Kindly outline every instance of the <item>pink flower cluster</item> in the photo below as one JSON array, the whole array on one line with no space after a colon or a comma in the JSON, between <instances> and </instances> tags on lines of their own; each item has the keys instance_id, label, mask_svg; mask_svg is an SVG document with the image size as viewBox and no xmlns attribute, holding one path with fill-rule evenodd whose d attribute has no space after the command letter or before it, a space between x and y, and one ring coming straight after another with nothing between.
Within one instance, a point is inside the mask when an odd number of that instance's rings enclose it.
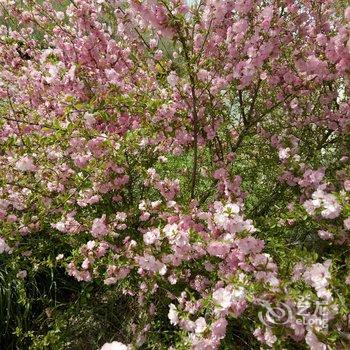
<instances>
[{"instance_id":1,"label":"pink flower cluster","mask_svg":"<svg viewBox=\"0 0 350 350\"><path fill-rule=\"evenodd\" d=\"M24 285L39 268L65 268L68 275L83 283L101 284L106 290L132 297L141 313L131 326L121 330L130 332L133 344L125 345L117 341L103 345L102 350L123 350L139 347L156 337L159 318L169 321L169 341L174 348L219 349L232 323L238 318L263 346L285 349L291 346L290 340L303 342L312 349L339 348L350 331L345 321L349 295L344 288L350 277L347 256L350 226L350 168L348 142L350 123L350 7L340 16L332 1L290 0L206 0L189 3L182 0L76 0L63 4L59 12L55 1L2 1L0 36L0 254ZM266 300L275 305L287 300L289 308L296 309L294 295L299 293L326 302L326 319L331 322L329 330L300 325L295 317L278 327L262 324L258 316L258 300ZM158 302L160 297L168 305L167 316ZM47 246L57 253L53 260Z\"/></svg>"}]
</instances>

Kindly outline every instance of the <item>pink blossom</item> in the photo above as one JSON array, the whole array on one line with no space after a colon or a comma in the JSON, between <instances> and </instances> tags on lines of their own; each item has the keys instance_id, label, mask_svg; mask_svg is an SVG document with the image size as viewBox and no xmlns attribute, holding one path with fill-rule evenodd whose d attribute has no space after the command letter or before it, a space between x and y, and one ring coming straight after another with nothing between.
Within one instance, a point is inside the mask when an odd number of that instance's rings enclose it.
<instances>
[{"instance_id":1,"label":"pink blossom","mask_svg":"<svg viewBox=\"0 0 350 350\"><path fill-rule=\"evenodd\" d=\"M233 289L229 287L224 287L226 288L220 288L215 291L212 296L217 311L223 311L227 310L232 306L234 302L240 301L244 298L245 294L245 292L243 288L235 289Z\"/></svg>"},{"instance_id":2,"label":"pink blossom","mask_svg":"<svg viewBox=\"0 0 350 350\"><path fill-rule=\"evenodd\" d=\"M105 285L112 285L114 284L119 280L115 277L109 277L105 279L104 282Z\"/></svg>"},{"instance_id":3,"label":"pink blossom","mask_svg":"<svg viewBox=\"0 0 350 350\"><path fill-rule=\"evenodd\" d=\"M138 264L139 264L141 268L147 271L156 272L160 274L160 275L164 275L166 273L167 269L166 265L162 263L158 260L152 255L146 253L142 256L137 256L135 259Z\"/></svg>"},{"instance_id":4,"label":"pink blossom","mask_svg":"<svg viewBox=\"0 0 350 350\"><path fill-rule=\"evenodd\" d=\"M170 304L169 306L169 310L168 317L172 325L177 325L179 321L178 312L174 304Z\"/></svg>"},{"instance_id":5,"label":"pink blossom","mask_svg":"<svg viewBox=\"0 0 350 350\"><path fill-rule=\"evenodd\" d=\"M143 212L140 217L141 222L142 221L146 221L150 218L151 214L148 212Z\"/></svg>"},{"instance_id":6,"label":"pink blossom","mask_svg":"<svg viewBox=\"0 0 350 350\"><path fill-rule=\"evenodd\" d=\"M167 80L170 86L175 87L177 84L179 80L179 79L175 72L172 72L168 75Z\"/></svg>"},{"instance_id":7,"label":"pink blossom","mask_svg":"<svg viewBox=\"0 0 350 350\"><path fill-rule=\"evenodd\" d=\"M162 50L158 50L155 52L154 59L157 60L161 60L163 57L163 52Z\"/></svg>"},{"instance_id":8,"label":"pink blossom","mask_svg":"<svg viewBox=\"0 0 350 350\"><path fill-rule=\"evenodd\" d=\"M319 341L317 337L312 331L308 331L308 332L305 338L306 343L308 344L311 350L326 350L327 348L326 344L323 343Z\"/></svg>"},{"instance_id":9,"label":"pink blossom","mask_svg":"<svg viewBox=\"0 0 350 350\"><path fill-rule=\"evenodd\" d=\"M314 287L319 297L327 299L331 297L326 290L329 284L329 280L331 276L329 270L331 264L331 260L328 260L323 263L325 264L318 263L314 264L304 272L303 276L304 280L308 283L313 287Z\"/></svg>"},{"instance_id":10,"label":"pink blossom","mask_svg":"<svg viewBox=\"0 0 350 350\"><path fill-rule=\"evenodd\" d=\"M199 334L204 332L206 330L207 326L205 319L202 317L198 318L195 322L195 333Z\"/></svg>"},{"instance_id":11,"label":"pink blossom","mask_svg":"<svg viewBox=\"0 0 350 350\"><path fill-rule=\"evenodd\" d=\"M280 149L278 154L280 159L283 160L287 159L288 157L289 159L290 148L282 148L284 149Z\"/></svg>"},{"instance_id":12,"label":"pink blossom","mask_svg":"<svg viewBox=\"0 0 350 350\"><path fill-rule=\"evenodd\" d=\"M158 45L158 41L155 39L151 39L149 43L151 49L155 49Z\"/></svg>"},{"instance_id":13,"label":"pink blossom","mask_svg":"<svg viewBox=\"0 0 350 350\"><path fill-rule=\"evenodd\" d=\"M24 279L27 277L27 272L26 270L22 270L18 272L16 276L17 278Z\"/></svg>"},{"instance_id":14,"label":"pink blossom","mask_svg":"<svg viewBox=\"0 0 350 350\"><path fill-rule=\"evenodd\" d=\"M239 249L245 254L254 253L258 253L263 249L264 245L264 241L256 239L252 237L246 237L246 238L239 240L236 243Z\"/></svg>"},{"instance_id":15,"label":"pink blossom","mask_svg":"<svg viewBox=\"0 0 350 350\"><path fill-rule=\"evenodd\" d=\"M213 256L221 257L222 258L224 257L229 253L230 249L230 245L224 243L218 242L211 242L207 248L208 253Z\"/></svg>"},{"instance_id":16,"label":"pink blossom","mask_svg":"<svg viewBox=\"0 0 350 350\"><path fill-rule=\"evenodd\" d=\"M349 192L350 190L350 180L345 180L344 183L344 189Z\"/></svg>"},{"instance_id":17,"label":"pink blossom","mask_svg":"<svg viewBox=\"0 0 350 350\"><path fill-rule=\"evenodd\" d=\"M16 168L17 169L21 171L26 171L33 172L37 170L36 166L34 165L33 160L32 158L28 156L24 156L16 162L15 166Z\"/></svg>"},{"instance_id":18,"label":"pink blossom","mask_svg":"<svg viewBox=\"0 0 350 350\"><path fill-rule=\"evenodd\" d=\"M346 8L344 14L344 16L349 23L350 21L350 6Z\"/></svg>"},{"instance_id":19,"label":"pink blossom","mask_svg":"<svg viewBox=\"0 0 350 350\"><path fill-rule=\"evenodd\" d=\"M320 188L312 194L312 199L305 201L303 205L306 210L310 215L314 215L316 209L321 209L321 215L325 218L329 219L333 219L339 216L342 209L341 205L337 201L335 196L331 194L325 192Z\"/></svg>"},{"instance_id":20,"label":"pink blossom","mask_svg":"<svg viewBox=\"0 0 350 350\"><path fill-rule=\"evenodd\" d=\"M225 318L221 318L215 322L211 325L211 329L214 337L218 339L223 339L226 333L226 330L228 323Z\"/></svg>"},{"instance_id":21,"label":"pink blossom","mask_svg":"<svg viewBox=\"0 0 350 350\"><path fill-rule=\"evenodd\" d=\"M10 248L2 237L0 237L0 254L5 252L8 253L12 250Z\"/></svg>"},{"instance_id":22,"label":"pink blossom","mask_svg":"<svg viewBox=\"0 0 350 350\"><path fill-rule=\"evenodd\" d=\"M210 73L206 70L202 69L201 68L197 74L199 80L204 81L208 81L209 77L210 77Z\"/></svg>"},{"instance_id":23,"label":"pink blossom","mask_svg":"<svg viewBox=\"0 0 350 350\"><path fill-rule=\"evenodd\" d=\"M334 238L333 234L327 231L323 230L319 230L318 233L319 237L324 240L330 240Z\"/></svg>"},{"instance_id":24,"label":"pink blossom","mask_svg":"<svg viewBox=\"0 0 350 350\"><path fill-rule=\"evenodd\" d=\"M160 236L160 230L156 228L156 229L151 230L146 232L143 236L143 237L145 244L150 245L155 243L159 240Z\"/></svg>"},{"instance_id":25,"label":"pink blossom","mask_svg":"<svg viewBox=\"0 0 350 350\"><path fill-rule=\"evenodd\" d=\"M302 179L298 181L298 184L303 187L311 186L318 187L322 180L323 180L325 173L325 169L323 168L321 168L316 171L314 171L310 169L306 170L304 174Z\"/></svg>"},{"instance_id":26,"label":"pink blossom","mask_svg":"<svg viewBox=\"0 0 350 350\"><path fill-rule=\"evenodd\" d=\"M232 299L232 291L231 291L227 288L220 288L214 292L213 295L213 299L214 303L218 306L220 310L225 310L229 308L232 304L233 300Z\"/></svg>"},{"instance_id":27,"label":"pink blossom","mask_svg":"<svg viewBox=\"0 0 350 350\"><path fill-rule=\"evenodd\" d=\"M273 333L271 329L272 328L267 327L265 332L264 334L264 338L265 342L268 346L272 347L273 345L277 340L277 338Z\"/></svg>"},{"instance_id":28,"label":"pink blossom","mask_svg":"<svg viewBox=\"0 0 350 350\"><path fill-rule=\"evenodd\" d=\"M106 216L104 215L100 218L98 218L94 219L93 224L91 230L92 235L95 237L99 237L107 235L109 231L105 221L106 220Z\"/></svg>"}]
</instances>

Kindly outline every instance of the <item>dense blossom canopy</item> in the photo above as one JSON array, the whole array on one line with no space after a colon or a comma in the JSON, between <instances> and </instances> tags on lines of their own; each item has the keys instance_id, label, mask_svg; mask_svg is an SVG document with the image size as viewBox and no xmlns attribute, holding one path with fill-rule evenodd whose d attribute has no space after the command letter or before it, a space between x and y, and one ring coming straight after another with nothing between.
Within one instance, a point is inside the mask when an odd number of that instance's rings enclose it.
<instances>
[{"instance_id":1,"label":"dense blossom canopy","mask_svg":"<svg viewBox=\"0 0 350 350\"><path fill-rule=\"evenodd\" d=\"M350 220L350 7L344 9L332 0L201 0L190 3L180 0L118 0L22 1L0 0L0 267L25 289L43 272L65 270L65 279L81 281L82 290L124 295L137 311L133 319L123 323L120 336L112 334L96 342L105 349L208 349L258 348L293 349L306 347L315 350L340 349L349 347L350 270L348 261ZM271 309L286 306L292 311L282 323L265 316L267 303ZM46 335L35 349L40 349L57 335L50 310ZM316 314L315 305L322 305L322 320L328 324L324 328L312 321ZM313 303L303 314L297 313L301 297ZM28 341L24 328L17 330L18 341Z\"/></svg>"}]
</instances>

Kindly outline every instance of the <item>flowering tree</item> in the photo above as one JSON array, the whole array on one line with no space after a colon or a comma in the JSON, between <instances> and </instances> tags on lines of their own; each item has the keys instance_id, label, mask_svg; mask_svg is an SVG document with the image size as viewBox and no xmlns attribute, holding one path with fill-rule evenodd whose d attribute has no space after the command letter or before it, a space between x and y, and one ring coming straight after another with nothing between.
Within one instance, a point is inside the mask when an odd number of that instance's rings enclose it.
<instances>
[{"instance_id":1,"label":"flowering tree","mask_svg":"<svg viewBox=\"0 0 350 350\"><path fill-rule=\"evenodd\" d=\"M0 268L4 277L15 281L20 300L25 306L33 283L43 282L44 295L32 310L38 313L46 325L33 330L23 325L7 326L3 336L34 349L93 348L113 339L102 349L158 349L309 348L315 350L340 349L349 347L350 270L348 266L350 219L350 107L349 103L350 43L350 7L343 11L331 0L202 0L187 4L181 0L120 0L20 1L0 0L0 73ZM60 325L65 314L51 297L51 287L46 287L51 272L51 281L68 305L76 297L92 309L117 295L124 298L128 317L119 325L121 332L105 332L88 345L66 338ZM86 316L78 313L65 321L73 323L80 317L87 328L96 326ZM73 285L77 294L65 292L68 284Z\"/></svg>"}]
</instances>

